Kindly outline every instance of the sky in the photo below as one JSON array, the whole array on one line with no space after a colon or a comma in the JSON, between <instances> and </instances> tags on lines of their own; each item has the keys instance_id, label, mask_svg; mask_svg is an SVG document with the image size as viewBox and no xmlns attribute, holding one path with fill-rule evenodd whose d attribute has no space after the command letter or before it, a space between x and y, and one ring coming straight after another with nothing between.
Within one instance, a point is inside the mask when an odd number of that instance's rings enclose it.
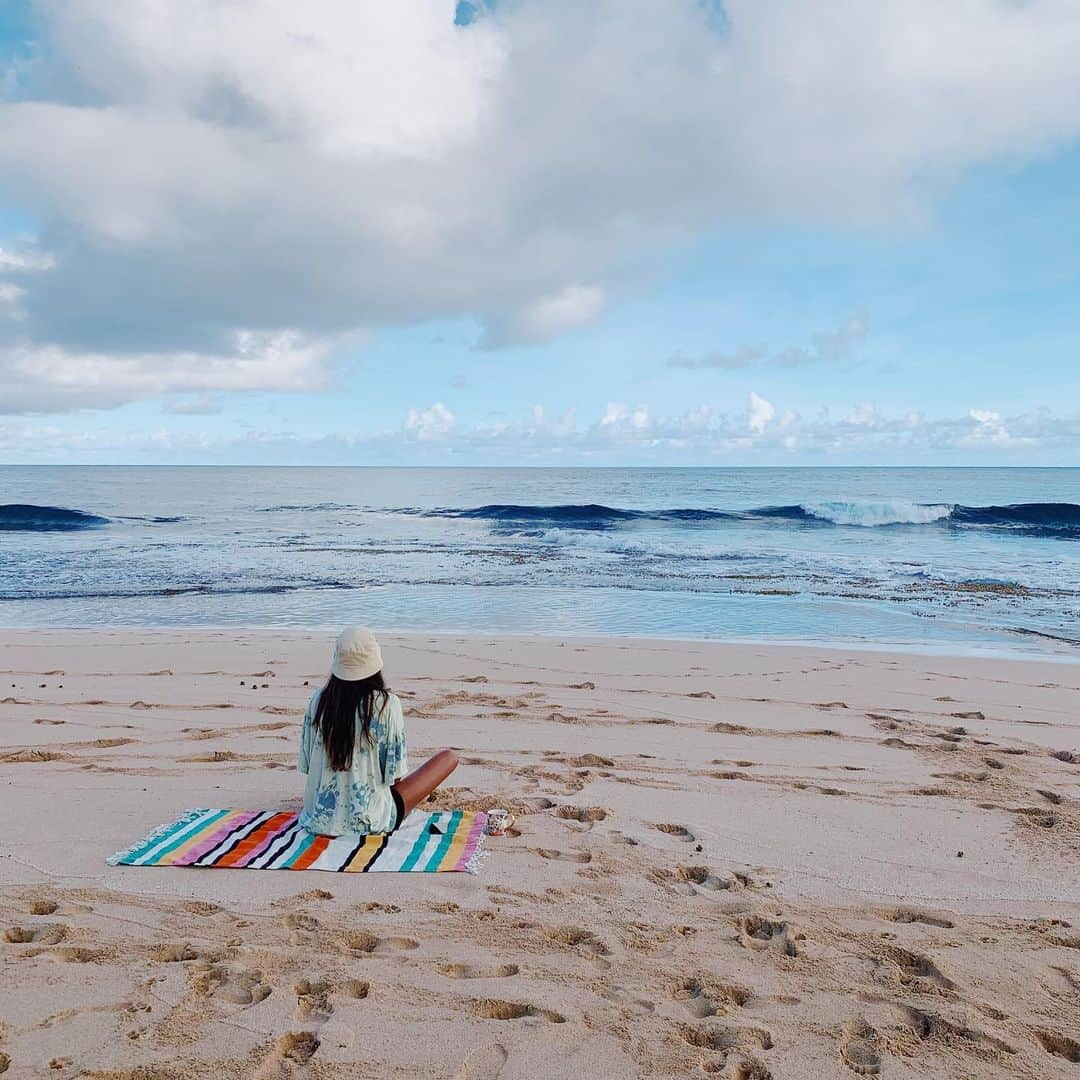
<instances>
[{"instance_id":1,"label":"sky","mask_svg":"<svg viewBox=\"0 0 1080 1080\"><path fill-rule=\"evenodd\" d=\"M1080 465L1080 6L1073 0L963 0L874 6L862 0L664 0L496 0L363 6L348 0L155 0L0 0L0 461L10 463L128 463L572 465Z\"/></svg>"}]
</instances>

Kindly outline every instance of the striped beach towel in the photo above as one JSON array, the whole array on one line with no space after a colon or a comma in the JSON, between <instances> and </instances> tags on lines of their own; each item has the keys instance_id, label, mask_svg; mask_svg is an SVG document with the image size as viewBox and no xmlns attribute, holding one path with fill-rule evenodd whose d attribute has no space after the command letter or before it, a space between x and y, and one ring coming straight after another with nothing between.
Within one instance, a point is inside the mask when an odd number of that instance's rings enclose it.
<instances>
[{"instance_id":1,"label":"striped beach towel","mask_svg":"<svg viewBox=\"0 0 1080 1080\"><path fill-rule=\"evenodd\" d=\"M345 872L476 872L483 848L486 814L460 811L431 813L412 812L395 832L387 835L348 835L328 837L311 834L298 824L297 813L228 809L192 809L170 824L161 826L133 846L108 858L110 865L306 870Z\"/></svg>"}]
</instances>

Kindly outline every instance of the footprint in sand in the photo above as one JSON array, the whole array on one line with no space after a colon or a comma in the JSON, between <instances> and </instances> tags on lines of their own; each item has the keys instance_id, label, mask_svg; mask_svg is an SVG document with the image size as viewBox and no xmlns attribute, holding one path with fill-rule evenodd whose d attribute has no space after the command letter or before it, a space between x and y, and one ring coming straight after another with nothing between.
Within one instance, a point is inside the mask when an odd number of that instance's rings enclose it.
<instances>
[{"instance_id":1,"label":"footprint in sand","mask_svg":"<svg viewBox=\"0 0 1080 1080\"><path fill-rule=\"evenodd\" d=\"M1048 1053L1066 1060L1072 1063L1080 1063L1080 1042L1070 1037L1060 1033L1047 1030L1036 1030L1035 1035L1039 1043Z\"/></svg>"},{"instance_id":2,"label":"footprint in sand","mask_svg":"<svg viewBox=\"0 0 1080 1080\"><path fill-rule=\"evenodd\" d=\"M486 967L462 963L441 963L436 965L436 970L445 977L459 979L505 978L519 974L519 966L513 963Z\"/></svg>"},{"instance_id":3,"label":"footprint in sand","mask_svg":"<svg viewBox=\"0 0 1080 1080\"><path fill-rule=\"evenodd\" d=\"M297 895L296 899L303 900L330 900L334 898L334 894L327 890L319 888L315 888Z\"/></svg>"},{"instance_id":4,"label":"footprint in sand","mask_svg":"<svg viewBox=\"0 0 1080 1080\"><path fill-rule=\"evenodd\" d=\"M319 925L318 919L304 912L293 912L284 916L282 920L283 925L290 929L310 931L317 929Z\"/></svg>"},{"instance_id":5,"label":"footprint in sand","mask_svg":"<svg viewBox=\"0 0 1080 1080\"><path fill-rule=\"evenodd\" d=\"M1055 988L1055 994L1061 990L1065 990L1068 992L1080 993L1080 971L1075 971L1062 966L1051 966L1049 970L1064 982L1065 987L1059 987Z\"/></svg>"},{"instance_id":6,"label":"footprint in sand","mask_svg":"<svg viewBox=\"0 0 1080 1080\"><path fill-rule=\"evenodd\" d=\"M746 988L732 984L727 984L706 978L688 977L674 984L671 989L672 999L679 1002L694 1016L699 1019L723 1014L736 1007L743 1007L751 996L751 992Z\"/></svg>"},{"instance_id":7,"label":"footprint in sand","mask_svg":"<svg viewBox=\"0 0 1080 1080\"><path fill-rule=\"evenodd\" d=\"M27 908L28 913L39 916L52 914L57 911L58 905L55 901L47 898L38 898L30 901Z\"/></svg>"},{"instance_id":8,"label":"footprint in sand","mask_svg":"<svg viewBox=\"0 0 1080 1080\"><path fill-rule=\"evenodd\" d=\"M27 944L31 943L46 946L56 945L66 937L69 929L66 925L57 923L40 925L32 928L17 926L8 927L4 932L4 941L13 944Z\"/></svg>"},{"instance_id":9,"label":"footprint in sand","mask_svg":"<svg viewBox=\"0 0 1080 1080\"><path fill-rule=\"evenodd\" d=\"M367 980L353 979L347 979L342 982L339 987L341 993L356 1000L362 1000L368 998L371 988L370 984Z\"/></svg>"},{"instance_id":10,"label":"footprint in sand","mask_svg":"<svg viewBox=\"0 0 1080 1080\"><path fill-rule=\"evenodd\" d=\"M838 1050L841 1058L846 1066L858 1075L878 1075L881 1071L881 1059L877 1047L877 1031L862 1018L854 1018L845 1021L838 1044Z\"/></svg>"},{"instance_id":11,"label":"footprint in sand","mask_svg":"<svg viewBox=\"0 0 1080 1080\"><path fill-rule=\"evenodd\" d=\"M559 945L571 948L594 959L608 956L610 951L606 944L598 938L594 932L586 928L570 926L557 928L549 931L547 935L551 941Z\"/></svg>"},{"instance_id":12,"label":"footprint in sand","mask_svg":"<svg viewBox=\"0 0 1080 1080\"><path fill-rule=\"evenodd\" d=\"M954 928L954 923L945 917L915 909L903 908L885 910L882 914L885 919L893 922L905 924L918 923L941 928Z\"/></svg>"},{"instance_id":13,"label":"footprint in sand","mask_svg":"<svg viewBox=\"0 0 1080 1080\"><path fill-rule=\"evenodd\" d=\"M220 906L212 902L196 900L183 901L179 906L180 910L203 917L208 917L218 913L222 910Z\"/></svg>"},{"instance_id":14,"label":"footprint in sand","mask_svg":"<svg viewBox=\"0 0 1080 1080\"><path fill-rule=\"evenodd\" d=\"M341 939L341 944L344 951L357 954L374 955L416 950L419 946L419 942L409 937L392 937L382 938L367 931L357 930L346 932Z\"/></svg>"},{"instance_id":15,"label":"footprint in sand","mask_svg":"<svg viewBox=\"0 0 1080 1080\"><path fill-rule=\"evenodd\" d=\"M738 881L734 877L722 878L712 873L707 867L699 866L684 866L677 869L677 876L680 880L697 888L691 888L691 892L696 893L698 888L712 891L725 891L738 887Z\"/></svg>"},{"instance_id":16,"label":"footprint in sand","mask_svg":"<svg viewBox=\"0 0 1080 1080\"><path fill-rule=\"evenodd\" d=\"M693 842L696 838L694 834L686 827L680 824L672 823L655 823L652 827L658 831L675 837L686 842Z\"/></svg>"},{"instance_id":17,"label":"footprint in sand","mask_svg":"<svg viewBox=\"0 0 1080 1080\"><path fill-rule=\"evenodd\" d=\"M471 1002L470 1011L477 1018L504 1021L520 1019L530 1017L541 1017L553 1023L566 1023L566 1017L554 1011L542 1009L531 1004L506 1001L492 998L484 998Z\"/></svg>"},{"instance_id":18,"label":"footprint in sand","mask_svg":"<svg viewBox=\"0 0 1080 1080\"><path fill-rule=\"evenodd\" d=\"M233 970L223 965L203 961L193 964L188 970L189 983L196 996L213 998L232 1004L245 1006L264 1001L271 993L273 989L263 981L261 972L257 970Z\"/></svg>"},{"instance_id":19,"label":"footprint in sand","mask_svg":"<svg viewBox=\"0 0 1080 1080\"><path fill-rule=\"evenodd\" d=\"M913 984L924 980L945 989L955 989L955 984L942 973L930 958L898 946L888 945L883 950L885 959L895 965L899 972L900 981L906 984Z\"/></svg>"},{"instance_id":20,"label":"footprint in sand","mask_svg":"<svg viewBox=\"0 0 1080 1080\"><path fill-rule=\"evenodd\" d=\"M613 767L615 763L612 759L591 753L574 756L567 758L567 764L576 768L609 768Z\"/></svg>"},{"instance_id":21,"label":"footprint in sand","mask_svg":"<svg viewBox=\"0 0 1080 1080\"><path fill-rule=\"evenodd\" d=\"M548 798L541 796L537 796L522 800L523 813L537 813L552 808L556 805L554 801Z\"/></svg>"},{"instance_id":22,"label":"footprint in sand","mask_svg":"<svg viewBox=\"0 0 1080 1080\"><path fill-rule=\"evenodd\" d=\"M734 1064L730 1073L731 1080L772 1080L772 1074L765 1064L755 1058L742 1058Z\"/></svg>"},{"instance_id":23,"label":"footprint in sand","mask_svg":"<svg viewBox=\"0 0 1080 1080\"><path fill-rule=\"evenodd\" d=\"M509 1057L507 1050L500 1044L496 1043L476 1050L467 1057L455 1075L456 1080L497 1080L506 1064Z\"/></svg>"},{"instance_id":24,"label":"footprint in sand","mask_svg":"<svg viewBox=\"0 0 1080 1080\"><path fill-rule=\"evenodd\" d=\"M799 955L796 941L802 937L794 933L786 922L773 920L757 915L747 915L740 919L738 940L745 948L758 950L773 949L788 957L794 958Z\"/></svg>"},{"instance_id":25,"label":"footprint in sand","mask_svg":"<svg viewBox=\"0 0 1080 1080\"><path fill-rule=\"evenodd\" d=\"M72 756L63 753L32 748L20 750L0 755L0 762L16 764L21 763L46 763L56 761L70 760Z\"/></svg>"},{"instance_id":26,"label":"footprint in sand","mask_svg":"<svg viewBox=\"0 0 1080 1080\"><path fill-rule=\"evenodd\" d=\"M185 962L198 959L198 953L187 943L163 943L154 947L151 952L151 959L160 963L174 963Z\"/></svg>"},{"instance_id":27,"label":"footprint in sand","mask_svg":"<svg viewBox=\"0 0 1080 1080\"><path fill-rule=\"evenodd\" d=\"M578 807L566 805L558 808L556 812L557 817L564 820L571 820L589 824L606 819L610 812L607 808L599 807Z\"/></svg>"},{"instance_id":28,"label":"footprint in sand","mask_svg":"<svg viewBox=\"0 0 1080 1080\"><path fill-rule=\"evenodd\" d=\"M727 1027L711 1025L696 1027L689 1025L679 1025L678 1034L691 1046L725 1053L737 1049L771 1049L774 1044L771 1034L766 1029L753 1027Z\"/></svg>"},{"instance_id":29,"label":"footprint in sand","mask_svg":"<svg viewBox=\"0 0 1080 1080\"><path fill-rule=\"evenodd\" d=\"M639 992L630 987L619 984L613 984L601 991L602 996L606 999L620 1005L627 1011L635 1015L647 1015L653 1013L656 1007L654 1003L646 997L639 996Z\"/></svg>"},{"instance_id":30,"label":"footprint in sand","mask_svg":"<svg viewBox=\"0 0 1080 1080\"><path fill-rule=\"evenodd\" d=\"M563 852L558 849L538 848L534 851L544 859L566 861L582 864L590 863L592 859L592 855L587 852Z\"/></svg>"},{"instance_id":31,"label":"footprint in sand","mask_svg":"<svg viewBox=\"0 0 1080 1080\"><path fill-rule=\"evenodd\" d=\"M64 962L75 963L91 963L99 961L106 957L106 953L102 950L98 950L82 946L65 946L56 950L53 955L58 959Z\"/></svg>"},{"instance_id":32,"label":"footprint in sand","mask_svg":"<svg viewBox=\"0 0 1080 1080\"><path fill-rule=\"evenodd\" d=\"M273 1048L254 1076L254 1080L275 1080L279 1077L289 1077L292 1073L291 1065L306 1065L319 1049L320 1041L313 1031L285 1033L277 1039Z\"/></svg>"},{"instance_id":33,"label":"footprint in sand","mask_svg":"<svg viewBox=\"0 0 1080 1080\"><path fill-rule=\"evenodd\" d=\"M330 1000L330 985L324 980L313 981L305 978L300 980L294 987L297 998L297 1006L293 1015L296 1020L311 1020L316 1023L325 1023L333 1013L333 1006Z\"/></svg>"},{"instance_id":34,"label":"footprint in sand","mask_svg":"<svg viewBox=\"0 0 1080 1080\"><path fill-rule=\"evenodd\" d=\"M1015 1049L1001 1039L963 1024L956 1024L937 1014L919 1009L913 1006L902 1005L897 1007L902 1027L906 1028L923 1041L938 1040L954 1046L967 1044L997 1051L1002 1053L1015 1054Z\"/></svg>"}]
</instances>

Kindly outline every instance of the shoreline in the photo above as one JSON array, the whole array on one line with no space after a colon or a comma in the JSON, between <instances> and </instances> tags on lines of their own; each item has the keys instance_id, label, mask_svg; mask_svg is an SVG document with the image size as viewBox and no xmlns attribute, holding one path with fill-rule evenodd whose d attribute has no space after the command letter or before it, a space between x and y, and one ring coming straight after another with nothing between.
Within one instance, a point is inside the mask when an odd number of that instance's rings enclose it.
<instances>
[{"instance_id":1,"label":"shoreline","mask_svg":"<svg viewBox=\"0 0 1080 1080\"><path fill-rule=\"evenodd\" d=\"M1080 821L1080 677L1052 658L1004 659L682 639L381 634L389 680L404 702L412 763L442 745L457 746L463 762L433 805L443 809L509 807L519 816L512 835L491 839L480 874L347 874L111 867L104 860L192 806L295 809L301 790L294 764L299 716L328 663L333 631L223 630L3 630L0 779L7 787L8 842L0 857L0 906L9 929L0 949L21 991L0 1012L15 1076L40 1074L59 1054L58 1076L271 1077L313 1075L466 1077L548 1075L615 1077L721 1071L726 1075L847 1077L845 1032L858 1018L886 1076L1070 1076L1069 1017L1079 985L1080 872L1074 840ZM280 1047L307 1034L319 1047L303 1070ZM359 927L375 943L369 953L342 946ZM408 1038L421 1022L431 1038Z\"/></svg>"},{"instance_id":2,"label":"shoreline","mask_svg":"<svg viewBox=\"0 0 1080 1080\"><path fill-rule=\"evenodd\" d=\"M1059 651L1013 649L956 642L882 642L867 640L734 637L713 638L678 635L604 634L568 633L564 635L528 631L481 633L471 630L427 630L397 629L371 624L376 633L385 638L469 639L516 642L540 641L591 644L634 642L695 645L699 644L720 648L756 647L780 650L811 650L838 653L851 651L900 657L932 657L1025 663L1080 664L1080 646L1070 649L1068 640L1032 631L1014 631L1017 636L1032 636L1062 643ZM105 626L0 626L0 640L16 635L42 635L53 634L94 635L115 634L152 636L181 634L236 635L250 634L307 636L313 634L337 635L341 624L328 622L323 624L297 625L254 624L244 625L218 624L164 625L121 624Z\"/></svg>"}]
</instances>

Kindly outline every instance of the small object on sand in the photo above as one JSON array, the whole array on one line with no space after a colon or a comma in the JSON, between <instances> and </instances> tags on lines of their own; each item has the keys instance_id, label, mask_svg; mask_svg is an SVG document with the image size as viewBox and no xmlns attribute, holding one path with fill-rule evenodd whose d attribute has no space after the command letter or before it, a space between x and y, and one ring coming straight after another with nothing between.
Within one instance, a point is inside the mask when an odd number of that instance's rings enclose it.
<instances>
[{"instance_id":1,"label":"small object on sand","mask_svg":"<svg viewBox=\"0 0 1080 1080\"><path fill-rule=\"evenodd\" d=\"M309 686L309 681L307 680L305 680L303 684L305 687L308 686Z\"/></svg>"},{"instance_id":2,"label":"small object on sand","mask_svg":"<svg viewBox=\"0 0 1080 1080\"><path fill-rule=\"evenodd\" d=\"M958 850L956 854L957 859L958 858L962 858L964 856L964 852L962 850Z\"/></svg>"},{"instance_id":3,"label":"small object on sand","mask_svg":"<svg viewBox=\"0 0 1080 1080\"><path fill-rule=\"evenodd\" d=\"M515 816L505 809L492 809L487 812L487 820L483 831L490 836L503 836L507 830L512 827L516 820Z\"/></svg>"},{"instance_id":4,"label":"small object on sand","mask_svg":"<svg viewBox=\"0 0 1080 1080\"><path fill-rule=\"evenodd\" d=\"M702 852L704 847L700 844L696 844L698 845L695 845L695 851L698 852Z\"/></svg>"},{"instance_id":5,"label":"small object on sand","mask_svg":"<svg viewBox=\"0 0 1080 1080\"><path fill-rule=\"evenodd\" d=\"M240 683L241 686L247 685L246 684L245 680L241 680Z\"/></svg>"}]
</instances>

